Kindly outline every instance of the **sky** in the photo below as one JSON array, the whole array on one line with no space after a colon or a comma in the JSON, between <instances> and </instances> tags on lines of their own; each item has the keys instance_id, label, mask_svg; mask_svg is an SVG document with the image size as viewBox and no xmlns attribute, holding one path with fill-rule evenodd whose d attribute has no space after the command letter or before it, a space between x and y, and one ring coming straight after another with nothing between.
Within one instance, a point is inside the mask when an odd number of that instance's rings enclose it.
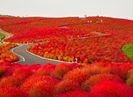
<instances>
[{"instance_id":1,"label":"sky","mask_svg":"<svg viewBox=\"0 0 133 97\"><path fill-rule=\"evenodd\" d=\"M36 16L53 17L62 17L75 16L84 17L85 15L90 16L104 16L121 18L125 18L133 20L133 0L0 0L0 14L8 15L23 16Z\"/></svg>"}]
</instances>

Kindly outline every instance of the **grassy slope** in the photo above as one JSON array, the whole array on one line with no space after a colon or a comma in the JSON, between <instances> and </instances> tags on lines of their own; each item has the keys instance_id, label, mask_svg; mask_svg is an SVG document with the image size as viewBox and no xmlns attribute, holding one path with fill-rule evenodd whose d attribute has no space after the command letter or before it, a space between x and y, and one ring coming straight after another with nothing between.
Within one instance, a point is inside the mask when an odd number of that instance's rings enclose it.
<instances>
[{"instance_id":1,"label":"grassy slope","mask_svg":"<svg viewBox=\"0 0 133 97\"><path fill-rule=\"evenodd\" d=\"M1 40L5 38L5 37L1 32L0 34L0 38ZM0 47L4 46L5 44L4 43L0 43Z\"/></svg>"},{"instance_id":2,"label":"grassy slope","mask_svg":"<svg viewBox=\"0 0 133 97\"><path fill-rule=\"evenodd\" d=\"M4 35L0 33L0 39L4 39L6 37Z\"/></svg>"},{"instance_id":3,"label":"grassy slope","mask_svg":"<svg viewBox=\"0 0 133 97\"><path fill-rule=\"evenodd\" d=\"M128 45L124 45L122 48L122 50L127 56L127 57L133 61L133 44L126 44Z\"/></svg>"}]
</instances>

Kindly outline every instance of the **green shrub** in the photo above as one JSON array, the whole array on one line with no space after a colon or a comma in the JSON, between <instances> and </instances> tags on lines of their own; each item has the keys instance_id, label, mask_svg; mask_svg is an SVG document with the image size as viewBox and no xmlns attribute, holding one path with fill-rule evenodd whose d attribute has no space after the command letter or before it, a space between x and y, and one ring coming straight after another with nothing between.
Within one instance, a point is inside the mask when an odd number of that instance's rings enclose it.
<instances>
[{"instance_id":1,"label":"green shrub","mask_svg":"<svg viewBox=\"0 0 133 97\"><path fill-rule=\"evenodd\" d=\"M128 45L124 45L122 48L122 50L126 55L129 59L133 61L133 44L126 44Z\"/></svg>"}]
</instances>

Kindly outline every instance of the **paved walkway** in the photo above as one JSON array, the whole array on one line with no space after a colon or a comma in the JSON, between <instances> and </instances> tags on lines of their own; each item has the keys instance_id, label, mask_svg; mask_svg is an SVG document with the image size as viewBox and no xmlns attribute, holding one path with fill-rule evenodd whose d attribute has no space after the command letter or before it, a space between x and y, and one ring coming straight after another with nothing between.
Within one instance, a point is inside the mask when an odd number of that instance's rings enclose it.
<instances>
[{"instance_id":1,"label":"paved walkway","mask_svg":"<svg viewBox=\"0 0 133 97\"><path fill-rule=\"evenodd\" d=\"M28 47L30 47L30 45L26 44L22 44L18 46L10 50L17 55L20 59L18 62L18 63L25 64L31 64L29 65L36 64L42 64L42 65L46 63L50 63L55 64L61 63L62 62L47 59L43 58L40 57L32 54L27 51Z\"/></svg>"},{"instance_id":2,"label":"paved walkway","mask_svg":"<svg viewBox=\"0 0 133 97\"><path fill-rule=\"evenodd\" d=\"M59 61L56 61L48 59L42 58L33 54L29 53L27 49L32 45L34 44L21 44L11 49L10 51L17 55L19 58L20 60L16 63L27 64L31 64L29 65L36 64L41 64L50 63L54 64L63 63ZM13 36L13 34L7 32L1 29L0 28L0 33L1 33L5 35L5 39L9 38ZM4 42L4 38L2 41Z\"/></svg>"}]
</instances>

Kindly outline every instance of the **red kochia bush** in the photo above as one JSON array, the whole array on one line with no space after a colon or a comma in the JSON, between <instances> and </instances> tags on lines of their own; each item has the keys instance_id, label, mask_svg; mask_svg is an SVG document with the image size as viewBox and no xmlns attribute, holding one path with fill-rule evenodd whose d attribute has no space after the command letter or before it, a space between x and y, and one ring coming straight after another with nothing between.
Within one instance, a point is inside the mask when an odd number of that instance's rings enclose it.
<instances>
[{"instance_id":1,"label":"red kochia bush","mask_svg":"<svg viewBox=\"0 0 133 97\"><path fill-rule=\"evenodd\" d=\"M92 88L91 92L89 93L93 96L91 97L133 97L133 88L131 88L121 83L110 81L103 81L99 83L98 83L93 87Z\"/></svg>"},{"instance_id":2,"label":"red kochia bush","mask_svg":"<svg viewBox=\"0 0 133 97\"><path fill-rule=\"evenodd\" d=\"M128 76L129 71L132 69L133 69L133 62L128 62L126 63L119 63L119 67L121 71L121 76L124 77L122 78L126 80ZM115 63L114 62L114 64L115 64Z\"/></svg>"},{"instance_id":3,"label":"red kochia bush","mask_svg":"<svg viewBox=\"0 0 133 97\"><path fill-rule=\"evenodd\" d=\"M132 87L133 87L133 73L132 76L131 74L127 80L126 79L126 84Z\"/></svg>"},{"instance_id":4,"label":"red kochia bush","mask_svg":"<svg viewBox=\"0 0 133 97\"><path fill-rule=\"evenodd\" d=\"M133 87L132 89L133 84L132 65L128 63L97 63L89 65L80 65L75 63L71 64L62 64L54 65L50 64L38 65L37 64L32 66L16 64L17 63L4 63L0 65L0 66L5 68L4 72L0 78L0 97L52 97L102 97L133 97ZM126 70L122 72L122 69L123 71L125 66ZM125 78L127 79L123 79L123 77ZM121 75L124 74L124 76Z\"/></svg>"},{"instance_id":5,"label":"red kochia bush","mask_svg":"<svg viewBox=\"0 0 133 97\"><path fill-rule=\"evenodd\" d=\"M21 87L24 91L28 93L30 97L53 97L54 93L54 88L58 81L58 80L52 77L48 76L39 76L37 77L32 77L28 79L24 83Z\"/></svg>"},{"instance_id":6,"label":"red kochia bush","mask_svg":"<svg viewBox=\"0 0 133 97\"><path fill-rule=\"evenodd\" d=\"M60 79L65 75L63 74L65 74L72 69L70 67L68 64L58 64L55 68L54 73L53 71L54 76Z\"/></svg>"},{"instance_id":7,"label":"red kochia bush","mask_svg":"<svg viewBox=\"0 0 133 97\"><path fill-rule=\"evenodd\" d=\"M29 97L25 92L17 88L13 87L0 87L0 97Z\"/></svg>"},{"instance_id":8,"label":"red kochia bush","mask_svg":"<svg viewBox=\"0 0 133 97\"><path fill-rule=\"evenodd\" d=\"M68 72L68 73L64 75L63 80L71 80L79 83L80 84L90 76L89 72L90 74L90 72L89 68L83 67L84 68L79 68L73 69L73 70Z\"/></svg>"},{"instance_id":9,"label":"red kochia bush","mask_svg":"<svg viewBox=\"0 0 133 97\"><path fill-rule=\"evenodd\" d=\"M103 74L107 73L105 74L111 74L118 75L119 77L120 69L118 68L118 64L114 64L106 62L105 63L103 62L99 63L94 63L91 68L92 75L102 73Z\"/></svg>"},{"instance_id":10,"label":"red kochia bush","mask_svg":"<svg viewBox=\"0 0 133 97\"><path fill-rule=\"evenodd\" d=\"M79 89L80 87L79 83L72 80L62 80L62 81L58 83L55 87L55 93L58 94L66 92L76 90L74 89Z\"/></svg>"},{"instance_id":11,"label":"red kochia bush","mask_svg":"<svg viewBox=\"0 0 133 97\"><path fill-rule=\"evenodd\" d=\"M55 97L92 97L88 95L90 94L87 92L85 92L80 90L77 90L68 92L65 93L57 96Z\"/></svg>"},{"instance_id":12,"label":"red kochia bush","mask_svg":"<svg viewBox=\"0 0 133 97\"><path fill-rule=\"evenodd\" d=\"M4 72L5 74L8 68L8 66L0 66L0 77L4 75Z\"/></svg>"},{"instance_id":13,"label":"red kochia bush","mask_svg":"<svg viewBox=\"0 0 133 97\"><path fill-rule=\"evenodd\" d=\"M33 74L31 73L35 72L29 67L24 67L24 66L14 71L12 75L13 76L21 80L23 80L27 78L31 75Z\"/></svg>"},{"instance_id":14,"label":"red kochia bush","mask_svg":"<svg viewBox=\"0 0 133 97\"><path fill-rule=\"evenodd\" d=\"M55 68L55 65L49 63L45 64L45 65L40 67L33 75L34 76L38 76L47 75L51 75Z\"/></svg>"},{"instance_id":15,"label":"red kochia bush","mask_svg":"<svg viewBox=\"0 0 133 97\"><path fill-rule=\"evenodd\" d=\"M129 70L127 76L127 78L131 76L132 74L133 76L133 68Z\"/></svg>"},{"instance_id":16,"label":"red kochia bush","mask_svg":"<svg viewBox=\"0 0 133 97\"><path fill-rule=\"evenodd\" d=\"M111 74L97 74L90 77L90 78L85 81L82 85L82 88L86 90L87 88L87 90L92 87L96 84L104 80L107 80L119 82L123 82L119 76Z\"/></svg>"},{"instance_id":17,"label":"red kochia bush","mask_svg":"<svg viewBox=\"0 0 133 97\"><path fill-rule=\"evenodd\" d=\"M70 70L82 67L82 64L74 63L73 63L68 66L72 69Z\"/></svg>"},{"instance_id":18,"label":"red kochia bush","mask_svg":"<svg viewBox=\"0 0 133 97\"><path fill-rule=\"evenodd\" d=\"M9 77L6 77L2 79L1 78L0 85L2 87L19 87L21 85L22 81L19 80L19 79L12 76L7 76Z\"/></svg>"}]
</instances>

